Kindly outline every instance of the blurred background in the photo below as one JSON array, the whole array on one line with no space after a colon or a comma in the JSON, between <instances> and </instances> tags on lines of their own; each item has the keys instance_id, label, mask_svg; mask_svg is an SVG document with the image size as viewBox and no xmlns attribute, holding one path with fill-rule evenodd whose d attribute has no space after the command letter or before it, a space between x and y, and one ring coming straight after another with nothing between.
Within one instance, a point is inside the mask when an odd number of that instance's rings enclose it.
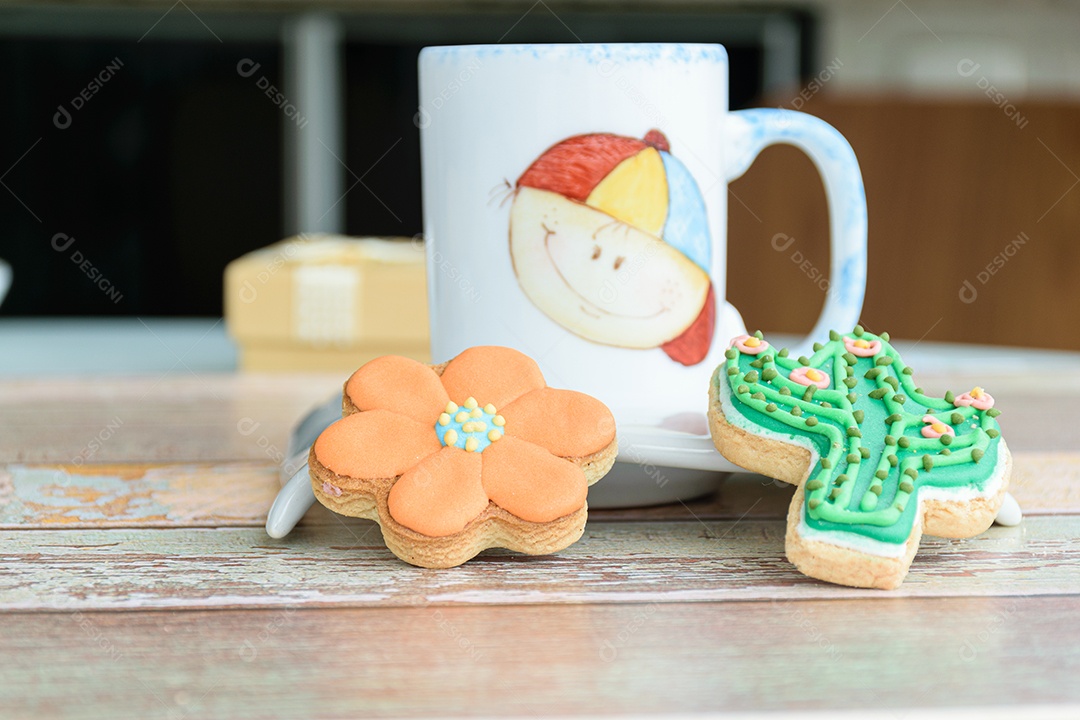
<instances>
[{"instance_id":1,"label":"blurred background","mask_svg":"<svg viewBox=\"0 0 1080 720\"><path fill-rule=\"evenodd\" d=\"M0 257L14 268L11 290L0 308L0 354L12 369L19 345L53 330L54 354L72 355L71 337L91 342L102 328L148 328L174 356L173 331L199 339L209 367L236 362L222 324L225 265L244 254L301 232L412 238L421 232L416 57L429 44L549 42L682 41L723 43L731 55L731 107L784 107L826 119L850 140L862 167L869 209L869 274L864 319L869 328L912 339L1080 350L1080 189L1080 1L928 2L924 0L766 2L431 2L165 2L0 4L0 93L7 105L0 117ZM799 334L810 329L827 294L828 238L822 185L808 159L792 148L773 147L731 186L728 295L752 328ZM780 291L763 298L754 279L764 274ZM71 320L115 318L113 325Z\"/></svg>"}]
</instances>

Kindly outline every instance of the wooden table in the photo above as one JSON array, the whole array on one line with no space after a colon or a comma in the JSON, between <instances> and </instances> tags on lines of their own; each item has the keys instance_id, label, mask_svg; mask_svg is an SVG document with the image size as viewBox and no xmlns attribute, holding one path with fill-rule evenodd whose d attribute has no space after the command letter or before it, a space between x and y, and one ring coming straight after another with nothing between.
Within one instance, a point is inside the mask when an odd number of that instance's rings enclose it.
<instances>
[{"instance_id":1,"label":"wooden table","mask_svg":"<svg viewBox=\"0 0 1080 720\"><path fill-rule=\"evenodd\" d=\"M1003 428L1017 457L1012 490L1027 513L1023 524L959 542L926 537L906 583L895 592L854 590L803 578L784 558L783 518L791 491L751 477L730 476L713 498L652 509L592 512L583 540L557 556L531 558L494 550L457 569L440 571L407 567L385 549L374 524L335 516L318 507L285 540L271 540L262 529L291 425L307 408L339 390L341 377L229 375L1 380L0 395L0 718L360 717L370 715L557 714L855 708L899 709L1080 703L1080 393L1080 373L1063 374L1039 389L1040 378L1009 371L978 378L998 398ZM971 387L973 377L919 375L928 391Z\"/></svg>"}]
</instances>

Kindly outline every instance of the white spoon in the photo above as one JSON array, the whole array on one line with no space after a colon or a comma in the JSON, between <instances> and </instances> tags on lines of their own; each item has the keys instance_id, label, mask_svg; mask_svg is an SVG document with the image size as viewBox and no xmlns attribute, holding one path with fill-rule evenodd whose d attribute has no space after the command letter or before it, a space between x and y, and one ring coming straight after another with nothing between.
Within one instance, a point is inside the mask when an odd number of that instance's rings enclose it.
<instances>
[{"instance_id":1,"label":"white spoon","mask_svg":"<svg viewBox=\"0 0 1080 720\"><path fill-rule=\"evenodd\" d=\"M269 512L266 524L266 531L269 536L277 539L285 537L295 526L316 500L311 484L308 465L304 463L279 492Z\"/></svg>"}]
</instances>

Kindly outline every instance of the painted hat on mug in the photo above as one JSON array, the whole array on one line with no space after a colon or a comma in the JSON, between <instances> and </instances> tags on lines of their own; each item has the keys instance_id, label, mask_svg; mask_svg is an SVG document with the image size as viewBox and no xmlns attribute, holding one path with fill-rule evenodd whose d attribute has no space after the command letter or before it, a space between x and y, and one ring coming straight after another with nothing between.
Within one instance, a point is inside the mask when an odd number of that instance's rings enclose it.
<instances>
[{"instance_id":1,"label":"painted hat on mug","mask_svg":"<svg viewBox=\"0 0 1080 720\"><path fill-rule=\"evenodd\" d=\"M695 365L707 356L714 328L715 298L709 274L712 249L704 201L692 174L671 152L665 135L652 129L641 139L603 133L572 136L550 147L529 166L517 181L510 223L510 243L515 272L526 295L541 311L570 331L597 343L632 348L660 348L681 365Z\"/></svg>"}]
</instances>

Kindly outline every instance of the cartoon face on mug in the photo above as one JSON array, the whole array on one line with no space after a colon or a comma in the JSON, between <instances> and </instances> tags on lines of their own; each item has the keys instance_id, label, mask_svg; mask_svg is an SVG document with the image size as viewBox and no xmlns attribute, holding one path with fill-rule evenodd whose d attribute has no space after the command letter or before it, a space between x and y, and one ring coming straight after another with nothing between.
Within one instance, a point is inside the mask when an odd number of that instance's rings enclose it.
<instances>
[{"instance_id":1,"label":"cartoon face on mug","mask_svg":"<svg viewBox=\"0 0 1080 720\"><path fill-rule=\"evenodd\" d=\"M510 220L510 249L514 268L523 291L542 312L571 332L596 343L634 349L661 348L675 361L687 366L700 363L708 353L714 328L715 302L710 276L711 246L704 202L694 179L684 165L672 155L666 137L654 129L641 140L604 133L574 136L557 143L539 156L517 181Z\"/></svg>"}]
</instances>

